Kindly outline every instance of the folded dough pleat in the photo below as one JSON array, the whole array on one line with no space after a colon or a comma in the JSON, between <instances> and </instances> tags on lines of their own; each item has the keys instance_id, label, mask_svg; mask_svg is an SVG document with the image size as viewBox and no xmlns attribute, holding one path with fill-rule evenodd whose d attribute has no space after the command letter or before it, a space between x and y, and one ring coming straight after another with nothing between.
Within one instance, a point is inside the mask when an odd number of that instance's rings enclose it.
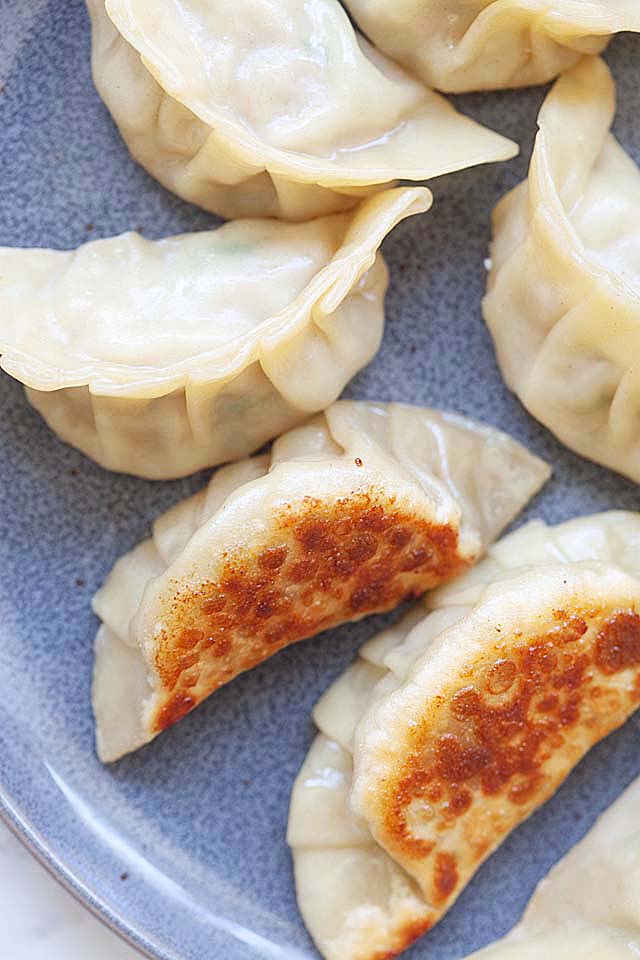
<instances>
[{"instance_id":1,"label":"folded dough pleat","mask_svg":"<svg viewBox=\"0 0 640 960\"><path fill-rule=\"evenodd\" d=\"M368 37L382 50L430 86L443 91L457 93L534 85L548 82L575 64L583 54L600 54L614 34L624 31L640 31L640 11L635 0L481 0L345 0L345 4Z\"/></svg>"},{"instance_id":2,"label":"folded dough pleat","mask_svg":"<svg viewBox=\"0 0 640 960\"><path fill-rule=\"evenodd\" d=\"M593 744L622 724L640 703L640 514L609 512L551 527L534 521L488 548L486 557L466 573L427 595L423 606L362 647L357 661L328 689L313 711L320 732L293 787L287 840L292 848L299 907L314 941L327 960L371 960L400 950L443 917L483 861L512 830L548 799Z\"/></svg>"},{"instance_id":3,"label":"folded dough pleat","mask_svg":"<svg viewBox=\"0 0 640 960\"><path fill-rule=\"evenodd\" d=\"M153 479L177 477L249 454L273 437L335 401L350 378L376 355L383 332L387 272L379 247L387 233L404 218L430 209L432 197L424 187L384 190L352 211L293 225L267 220L234 221L215 230L150 241L134 233L88 243L74 251L0 248L0 366L26 386L28 398L62 440L72 444L105 467Z\"/></svg>"},{"instance_id":4,"label":"folded dough pleat","mask_svg":"<svg viewBox=\"0 0 640 960\"><path fill-rule=\"evenodd\" d=\"M505 197L494 210L490 273L483 310L505 381L529 411L571 449L638 481L640 477L640 368L638 360L640 340L640 170L610 133L615 111L615 86L607 65L599 58L585 58L557 81L543 104L528 179Z\"/></svg>"},{"instance_id":5,"label":"folded dough pleat","mask_svg":"<svg viewBox=\"0 0 640 960\"><path fill-rule=\"evenodd\" d=\"M110 633L97 645L94 690L99 755L108 761L143 744L191 710L217 688L289 644L346 621L391 608L402 600L446 581L472 563L547 479L549 468L504 434L456 416L404 405L337 402L320 417L278 438L269 455L227 467L215 474L207 490L175 508L154 524L153 541L119 560L93 604ZM109 644L133 647L146 667L148 689L135 703L136 722L116 731L117 708L105 715L100 705L130 697L106 649ZM123 705L121 716L131 718L131 704ZM140 562L149 558L147 583Z\"/></svg>"},{"instance_id":6,"label":"folded dough pleat","mask_svg":"<svg viewBox=\"0 0 640 960\"><path fill-rule=\"evenodd\" d=\"M357 34L338 0L234 0L209 0L207 4L194 0L105 0L87 0L93 24L93 75L97 86L134 158L164 185L185 199L226 217L269 216L300 220L350 207L364 195L400 180L423 180L482 163L507 159L517 153L517 145L456 112L443 98L409 76Z\"/></svg>"}]
</instances>

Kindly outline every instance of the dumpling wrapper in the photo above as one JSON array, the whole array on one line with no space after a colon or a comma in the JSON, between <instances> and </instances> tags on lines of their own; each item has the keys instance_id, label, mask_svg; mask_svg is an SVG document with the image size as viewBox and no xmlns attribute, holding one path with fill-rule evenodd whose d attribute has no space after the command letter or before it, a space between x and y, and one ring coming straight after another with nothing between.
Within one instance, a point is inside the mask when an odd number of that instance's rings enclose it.
<instances>
[{"instance_id":1,"label":"dumpling wrapper","mask_svg":"<svg viewBox=\"0 0 640 960\"><path fill-rule=\"evenodd\" d=\"M444 99L409 76L357 35L338 0L208 0L105 0L88 1L93 25L93 72L95 83L134 158L166 187L185 199L225 217L270 216L299 220L350 207L359 197L399 180L423 180L482 163L508 159L517 153L517 145L456 112Z\"/></svg>"},{"instance_id":2,"label":"dumpling wrapper","mask_svg":"<svg viewBox=\"0 0 640 960\"><path fill-rule=\"evenodd\" d=\"M598 821L590 831L538 886L520 923L501 941L473 954L473 960L539 960L542 956L552 960L634 960L640 953L640 780L636 780Z\"/></svg>"},{"instance_id":3,"label":"dumpling wrapper","mask_svg":"<svg viewBox=\"0 0 640 960\"><path fill-rule=\"evenodd\" d=\"M558 80L543 104L528 179L499 202L493 217L492 267L483 309L504 378L528 410L572 450L640 481L640 365L640 171L609 132L615 110L615 85L604 61L588 57Z\"/></svg>"},{"instance_id":4,"label":"dumpling wrapper","mask_svg":"<svg viewBox=\"0 0 640 960\"><path fill-rule=\"evenodd\" d=\"M429 614L415 612L362 647L359 658L329 689L317 705L313 716L320 730L293 788L288 834L293 853L298 901L304 920L321 953L330 960L376 960L403 949L442 918L484 860L514 828L550 797L591 746L623 723L640 703L640 515L613 511L552 527L533 521L488 549L486 558L456 580L426 596Z\"/></svg>"},{"instance_id":5,"label":"dumpling wrapper","mask_svg":"<svg viewBox=\"0 0 640 960\"><path fill-rule=\"evenodd\" d=\"M321 416L277 439L270 454L227 466L216 473L206 489L179 504L155 522L152 538L118 561L93 605L103 624L97 636L94 693L98 754L107 762L137 748L185 715L214 690L285 646L347 621L396 606L401 600L446 581L472 563L548 478L548 467L505 434L463 418L409 406L338 401Z\"/></svg>"},{"instance_id":6,"label":"dumpling wrapper","mask_svg":"<svg viewBox=\"0 0 640 960\"><path fill-rule=\"evenodd\" d=\"M584 54L600 54L614 34L624 31L640 31L640 11L637 0L344 0L346 6L372 42L428 85L451 93L521 87L546 83L575 64Z\"/></svg>"},{"instance_id":7,"label":"dumpling wrapper","mask_svg":"<svg viewBox=\"0 0 640 960\"><path fill-rule=\"evenodd\" d=\"M383 332L387 270L378 248L389 231L403 218L429 209L432 197L425 188L384 191L352 211L298 224L250 220L229 223L215 230L150 241L134 233L88 243L75 251L0 248L0 366L27 386L27 397L59 436L105 467L153 479L179 477L244 455L335 401L350 378L376 355Z\"/></svg>"}]
</instances>

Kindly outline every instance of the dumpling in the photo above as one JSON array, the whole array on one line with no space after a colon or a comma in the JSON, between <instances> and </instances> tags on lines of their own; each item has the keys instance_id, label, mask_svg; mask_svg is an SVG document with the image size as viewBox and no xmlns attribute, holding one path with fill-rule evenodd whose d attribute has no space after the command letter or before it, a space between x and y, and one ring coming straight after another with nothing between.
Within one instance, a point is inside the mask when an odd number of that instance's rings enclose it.
<instances>
[{"instance_id":1,"label":"dumpling","mask_svg":"<svg viewBox=\"0 0 640 960\"><path fill-rule=\"evenodd\" d=\"M572 450L640 481L640 369L637 360L640 349L640 170L609 133L615 110L615 86L606 64L598 58L587 58L558 80L543 105L528 180L505 197L495 210L488 291L484 301L484 315L494 341L503 377L527 409Z\"/></svg>"},{"instance_id":2,"label":"dumpling","mask_svg":"<svg viewBox=\"0 0 640 960\"><path fill-rule=\"evenodd\" d=\"M588 749L618 726L640 705L640 514L610 512L550 527L537 520L492 546L476 567L425 597L430 613L415 612L362 647L359 658L333 685L315 707L314 718L320 730L292 791L288 836L293 853L298 902L308 930L327 960L369 960L400 951L444 915L484 860L513 829L549 798Z\"/></svg>"},{"instance_id":3,"label":"dumpling","mask_svg":"<svg viewBox=\"0 0 640 960\"><path fill-rule=\"evenodd\" d=\"M542 956L554 960L635 960L640 952L640 781L636 780L601 818L586 836L551 872L536 890L520 923L502 940L472 955L475 960L539 960Z\"/></svg>"},{"instance_id":4,"label":"dumpling","mask_svg":"<svg viewBox=\"0 0 640 960\"><path fill-rule=\"evenodd\" d=\"M343 622L389 608L448 579L471 563L549 477L548 467L505 434L462 418L416 407L344 401L334 404L321 416L279 437L269 453L218 470L204 491L179 504L155 522L152 538L118 561L93 605L103 624L97 636L94 693L98 754L108 762L152 739L222 685L285 646Z\"/></svg>"},{"instance_id":5,"label":"dumpling","mask_svg":"<svg viewBox=\"0 0 640 960\"><path fill-rule=\"evenodd\" d=\"M167 188L190 201L224 217L273 216L297 220L351 207L357 199L398 179L422 180L485 162L508 159L516 154L518 146L457 113L444 99L410 77L356 34L339 0L207 0L105 0L87 0L93 23L93 71L95 83L134 158Z\"/></svg>"},{"instance_id":6,"label":"dumpling","mask_svg":"<svg viewBox=\"0 0 640 960\"><path fill-rule=\"evenodd\" d=\"M382 338L387 271L378 246L397 221L430 208L431 194L424 188L398 189L379 193L353 211L292 225L271 221L238 221L214 230L151 242L134 233L92 242L70 252L33 249L0 248L0 366L26 385L28 399L60 437L106 467L153 479L172 478L245 455L334 401L350 378L374 356Z\"/></svg>"},{"instance_id":7,"label":"dumpling","mask_svg":"<svg viewBox=\"0 0 640 960\"><path fill-rule=\"evenodd\" d=\"M545 83L572 66L585 54L597 54L603 50L613 34L623 31L640 31L640 11L636 0L483 0L343 0L360 27L379 48L429 85L445 92L460 92L519 87Z\"/></svg>"},{"instance_id":8,"label":"dumpling","mask_svg":"<svg viewBox=\"0 0 640 960\"><path fill-rule=\"evenodd\" d=\"M634 960L638 955L638 947L640 940L635 932L604 927L581 926L576 929L563 930L561 926L556 932L535 934L528 940L524 941L507 939L472 955L473 960L538 960L543 957L553 960ZM521 928L516 928L519 934Z\"/></svg>"}]
</instances>

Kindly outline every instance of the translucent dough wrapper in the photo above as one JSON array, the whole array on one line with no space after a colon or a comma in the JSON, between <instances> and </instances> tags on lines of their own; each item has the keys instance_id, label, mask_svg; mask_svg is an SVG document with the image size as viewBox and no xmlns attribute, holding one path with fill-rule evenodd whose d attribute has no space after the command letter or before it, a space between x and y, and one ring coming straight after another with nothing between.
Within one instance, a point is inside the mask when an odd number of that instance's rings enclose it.
<instances>
[{"instance_id":1,"label":"translucent dough wrapper","mask_svg":"<svg viewBox=\"0 0 640 960\"><path fill-rule=\"evenodd\" d=\"M376 354L383 332L387 271L378 246L398 221L429 208L432 195L422 187L382 192L352 211L297 224L253 220L235 221L215 230L150 241L134 233L88 243L74 251L0 248L0 366L26 386L28 398L60 437L109 469L154 479L179 477L250 453L268 440L335 401L350 378Z\"/></svg>"},{"instance_id":2,"label":"translucent dough wrapper","mask_svg":"<svg viewBox=\"0 0 640 960\"><path fill-rule=\"evenodd\" d=\"M548 82L575 64L583 55L600 53L614 34L623 31L640 31L640 13L636 0L345 0L345 4L368 37L383 51L429 85L442 91L458 93L535 85Z\"/></svg>"},{"instance_id":3,"label":"translucent dough wrapper","mask_svg":"<svg viewBox=\"0 0 640 960\"><path fill-rule=\"evenodd\" d=\"M517 145L456 112L443 98L409 76L355 32L339 0L282 0L276 6L268 0L154 0L106 0L87 0L93 23L93 72L95 83L134 158L165 186L185 199L225 217L273 216L296 221L348 208L364 196L402 179L418 181L482 163L507 159L517 153Z\"/></svg>"},{"instance_id":4,"label":"translucent dough wrapper","mask_svg":"<svg viewBox=\"0 0 640 960\"><path fill-rule=\"evenodd\" d=\"M615 85L606 64L598 58L586 58L558 80L543 104L528 179L500 201L494 212L490 275L483 310L505 381L529 411L573 451L640 481L640 368L637 361L640 348L640 171L609 132L615 111Z\"/></svg>"}]
</instances>

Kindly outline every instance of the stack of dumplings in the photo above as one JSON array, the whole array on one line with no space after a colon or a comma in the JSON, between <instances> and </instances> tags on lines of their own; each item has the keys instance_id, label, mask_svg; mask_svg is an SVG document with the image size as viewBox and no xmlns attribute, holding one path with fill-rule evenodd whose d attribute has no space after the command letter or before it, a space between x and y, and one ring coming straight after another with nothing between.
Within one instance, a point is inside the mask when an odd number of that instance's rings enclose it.
<instances>
[{"instance_id":1,"label":"stack of dumplings","mask_svg":"<svg viewBox=\"0 0 640 960\"><path fill-rule=\"evenodd\" d=\"M74 250L0 248L0 363L59 437L105 468L152 480L169 480L219 466L201 490L155 519L150 536L116 561L92 604L98 617L92 693L98 757L107 764L149 743L222 687L291 644L411 600L418 601L392 626L372 638L314 707L318 730L292 789L288 829L299 909L318 950L328 960L388 960L439 922L496 847L555 792L593 745L622 725L640 704L640 514L613 510L552 525L536 519L497 540L550 477L550 466L496 427L419 405L338 399L351 379L375 357L383 338L388 271L379 248L398 223L431 209L433 196L421 181L516 156L517 144L458 112L439 92L490 91L555 81L542 106L527 178L496 207L483 310L504 379L530 413L573 450L640 482L640 172L611 133L616 107L615 81L600 54L619 31L640 32L640 0L89 0L94 83L133 157L169 191L231 221L206 231L151 241L134 232L94 241ZM631 824L640 809L638 782L537 891L521 923L503 940L474 955L479 960L527 960L548 953L556 960L622 960L640 953L640 838Z\"/></svg>"}]
</instances>

